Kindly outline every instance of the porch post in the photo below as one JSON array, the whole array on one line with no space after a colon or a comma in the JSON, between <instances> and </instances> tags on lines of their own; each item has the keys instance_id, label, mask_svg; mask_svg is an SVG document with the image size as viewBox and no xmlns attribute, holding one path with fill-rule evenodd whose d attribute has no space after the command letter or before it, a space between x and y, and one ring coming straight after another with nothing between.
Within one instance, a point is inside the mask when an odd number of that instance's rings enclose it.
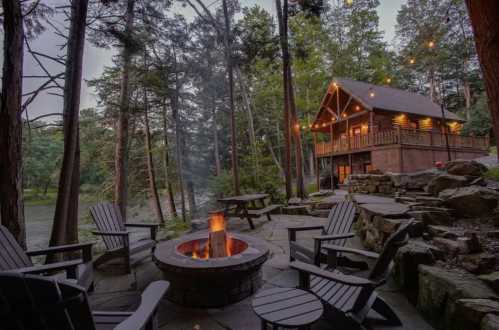
<instances>
[{"instance_id":1,"label":"porch post","mask_svg":"<svg viewBox=\"0 0 499 330\"><path fill-rule=\"evenodd\" d=\"M331 147L331 191L334 192L334 150L334 136L333 123L330 124L330 129Z\"/></svg>"},{"instance_id":2,"label":"porch post","mask_svg":"<svg viewBox=\"0 0 499 330\"><path fill-rule=\"evenodd\" d=\"M316 147L317 149L317 133L315 132L313 132L314 150L313 151L314 157L314 161L316 176L316 180L317 190L319 193L320 189L320 168L319 159L317 156Z\"/></svg>"}]
</instances>

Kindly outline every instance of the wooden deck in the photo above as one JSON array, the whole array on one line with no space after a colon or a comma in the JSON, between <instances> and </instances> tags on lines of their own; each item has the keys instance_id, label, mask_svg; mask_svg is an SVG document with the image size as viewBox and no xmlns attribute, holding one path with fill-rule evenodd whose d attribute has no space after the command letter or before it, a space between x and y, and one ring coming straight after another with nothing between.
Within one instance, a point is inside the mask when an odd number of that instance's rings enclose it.
<instances>
[{"instance_id":1,"label":"wooden deck","mask_svg":"<svg viewBox=\"0 0 499 330\"><path fill-rule=\"evenodd\" d=\"M446 140L445 135L440 133L420 130L408 129L400 129L394 129L347 137L343 137L330 142L317 143L315 146L316 157L325 157L334 154L342 154L363 151L367 151L375 147L391 145L402 145L419 146L441 148L446 148ZM454 134L448 134L449 146L454 149L483 151L487 151L489 147L489 137L480 137L466 136Z\"/></svg>"}]
</instances>

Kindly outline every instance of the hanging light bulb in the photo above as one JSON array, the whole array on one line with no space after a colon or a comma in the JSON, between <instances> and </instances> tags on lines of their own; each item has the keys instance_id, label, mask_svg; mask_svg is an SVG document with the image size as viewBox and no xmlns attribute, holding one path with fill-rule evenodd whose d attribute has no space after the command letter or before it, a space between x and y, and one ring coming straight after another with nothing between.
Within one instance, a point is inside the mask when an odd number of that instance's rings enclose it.
<instances>
[{"instance_id":1,"label":"hanging light bulb","mask_svg":"<svg viewBox=\"0 0 499 330\"><path fill-rule=\"evenodd\" d=\"M392 80L389 76L387 79L386 77L386 83L389 84L393 81Z\"/></svg>"},{"instance_id":2,"label":"hanging light bulb","mask_svg":"<svg viewBox=\"0 0 499 330\"><path fill-rule=\"evenodd\" d=\"M360 111L360 107L358 104L355 108L356 111Z\"/></svg>"},{"instance_id":3,"label":"hanging light bulb","mask_svg":"<svg viewBox=\"0 0 499 330\"><path fill-rule=\"evenodd\" d=\"M370 98L374 98L375 97L375 93L373 88L369 88L368 94Z\"/></svg>"},{"instance_id":4,"label":"hanging light bulb","mask_svg":"<svg viewBox=\"0 0 499 330\"><path fill-rule=\"evenodd\" d=\"M415 58L411 58L409 61L409 65L410 63L411 65L416 63L416 59Z\"/></svg>"},{"instance_id":5,"label":"hanging light bulb","mask_svg":"<svg viewBox=\"0 0 499 330\"><path fill-rule=\"evenodd\" d=\"M353 0L346 0L346 4L350 6L351 5L353 4Z\"/></svg>"},{"instance_id":6,"label":"hanging light bulb","mask_svg":"<svg viewBox=\"0 0 499 330\"><path fill-rule=\"evenodd\" d=\"M434 41L432 40L428 42L428 48L433 49L435 46L436 45Z\"/></svg>"}]
</instances>

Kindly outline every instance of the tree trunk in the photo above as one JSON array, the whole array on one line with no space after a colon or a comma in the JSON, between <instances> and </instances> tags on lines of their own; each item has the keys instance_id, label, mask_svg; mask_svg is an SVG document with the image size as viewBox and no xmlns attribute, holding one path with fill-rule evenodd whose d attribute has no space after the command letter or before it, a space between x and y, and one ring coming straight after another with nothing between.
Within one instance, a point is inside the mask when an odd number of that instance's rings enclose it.
<instances>
[{"instance_id":1,"label":"tree trunk","mask_svg":"<svg viewBox=\"0 0 499 330\"><path fill-rule=\"evenodd\" d=\"M277 157L269 140L268 139L267 144L268 148L271 155L272 159L277 167L282 177L285 178L285 174L283 169Z\"/></svg>"},{"instance_id":2,"label":"tree trunk","mask_svg":"<svg viewBox=\"0 0 499 330\"><path fill-rule=\"evenodd\" d=\"M121 77L120 104L120 108L116 130L117 132L115 154L115 203L119 206L124 221L126 221L126 215L128 184L127 180L128 170L128 137L129 115L129 75L132 55L131 44L127 40L131 38L134 20L134 12L135 0L127 0L127 7L125 19L125 41L123 45L122 56L123 65Z\"/></svg>"},{"instance_id":3,"label":"tree trunk","mask_svg":"<svg viewBox=\"0 0 499 330\"><path fill-rule=\"evenodd\" d=\"M468 122L471 118L471 89L469 81L465 80L463 82L463 93L465 101L465 113L466 119Z\"/></svg>"},{"instance_id":4,"label":"tree trunk","mask_svg":"<svg viewBox=\"0 0 499 330\"><path fill-rule=\"evenodd\" d=\"M218 131L217 124L216 107L214 98L212 98L212 117L213 123L212 127L213 131L214 146L214 150L215 166L216 176L219 176L221 173L221 168L220 155L219 146Z\"/></svg>"},{"instance_id":5,"label":"tree trunk","mask_svg":"<svg viewBox=\"0 0 499 330\"><path fill-rule=\"evenodd\" d=\"M258 180L259 165L258 160L258 153L256 141L256 136L254 126L254 122L250 98L247 87L244 81L240 68L236 66L236 74L238 78L239 83L248 118L248 126L250 142L252 152L254 161L254 174L255 180Z\"/></svg>"},{"instance_id":6,"label":"tree trunk","mask_svg":"<svg viewBox=\"0 0 499 330\"><path fill-rule=\"evenodd\" d=\"M164 219L161 207L160 200L157 189L156 182L154 165L152 153L152 146L150 130L148 111L148 102L147 91L148 90L144 89L144 108L145 130L145 134L146 142L145 146L147 158L147 165L149 181L149 188L153 206L157 218L160 223L164 223Z\"/></svg>"},{"instance_id":7,"label":"tree trunk","mask_svg":"<svg viewBox=\"0 0 499 330\"><path fill-rule=\"evenodd\" d=\"M184 190L182 160L181 132L181 124L179 112L179 99L180 85L178 76L177 65L176 53L174 49L173 54L174 64L175 86L173 97L171 101L172 109L172 113L175 123L175 134L176 160L177 170L179 189L181 200L181 209L182 219L185 223L186 219L187 221L186 212L185 195Z\"/></svg>"},{"instance_id":8,"label":"tree trunk","mask_svg":"<svg viewBox=\"0 0 499 330\"><path fill-rule=\"evenodd\" d=\"M226 0L222 0L223 9L225 25L224 36L224 41L225 45L227 69L229 93L230 120L231 132L231 152L232 174L233 178L234 194L239 195L240 193L239 175L238 166L236 131L235 111L234 102L234 84L231 43L230 32L230 22Z\"/></svg>"},{"instance_id":9,"label":"tree trunk","mask_svg":"<svg viewBox=\"0 0 499 330\"><path fill-rule=\"evenodd\" d=\"M3 27L4 35L2 89L0 109L0 153L1 157L0 166L0 216L1 224L8 228L21 246L26 247L25 226L23 203L22 168L22 129L23 125L22 116L22 95L23 57L23 19L20 1L3 0Z\"/></svg>"},{"instance_id":10,"label":"tree trunk","mask_svg":"<svg viewBox=\"0 0 499 330\"><path fill-rule=\"evenodd\" d=\"M285 159L284 174L285 172L285 181L286 199L292 198L291 177L291 150L290 129L289 96L288 77L289 55L287 35L287 20L284 20L283 15L284 13L287 17L287 1L284 2L284 6L285 14L283 11L280 0L276 0L276 7L279 26L279 31L282 55L283 67L283 80L284 106L283 127L284 131Z\"/></svg>"},{"instance_id":11,"label":"tree trunk","mask_svg":"<svg viewBox=\"0 0 499 330\"><path fill-rule=\"evenodd\" d=\"M68 39L68 45L66 65L63 109L64 121L64 152L61 170L53 225L49 245L54 246L74 243L78 242L78 205L80 176L79 139L79 113L81 89L83 55L84 51L86 22L88 4L88 0L83 0L72 3L71 12L71 24ZM51 262L55 257L49 255L46 262Z\"/></svg>"},{"instance_id":12,"label":"tree trunk","mask_svg":"<svg viewBox=\"0 0 499 330\"><path fill-rule=\"evenodd\" d=\"M495 138L499 137L499 32L497 26L497 22L499 22L499 2L495 0L486 0L478 1L466 0L467 6L474 32L477 51L483 73L488 99L489 110L491 114L494 133ZM499 143L496 143L497 153L498 161L499 159Z\"/></svg>"},{"instance_id":13,"label":"tree trunk","mask_svg":"<svg viewBox=\"0 0 499 330\"><path fill-rule=\"evenodd\" d=\"M288 74L289 102L291 117L291 125L293 134L295 149L296 173L296 192L298 197L302 198L306 198L306 192L304 187L303 170L303 154L301 138L300 126L298 121L296 108L294 94L293 82L291 68L291 61L288 66Z\"/></svg>"},{"instance_id":14,"label":"tree trunk","mask_svg":"<svg viewBox=\"0 0 499 330\"><path fill-rule=\"evenodd\" d=\"M166 101L163 101L163 127L164 139L165 151L164 149L165 155L165 182L167 193L167 198L171 216L176 217L178 216L176 209L172 184L171 177L170 159L169 150L168 135L167 126L168 128Z\"/></svg>"}]
</instances>

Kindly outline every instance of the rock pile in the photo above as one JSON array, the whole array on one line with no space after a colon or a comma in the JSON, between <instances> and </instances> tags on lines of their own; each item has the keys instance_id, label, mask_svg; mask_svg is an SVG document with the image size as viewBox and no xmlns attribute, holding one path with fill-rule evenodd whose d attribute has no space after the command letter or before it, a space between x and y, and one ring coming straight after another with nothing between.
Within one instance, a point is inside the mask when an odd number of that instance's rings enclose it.
<instances>
[{"instance_id":1,"label":"rock pile","mask_svg":"<svg viewBox=\"0 0 499 330\"><path fill-rule=\"evenodd\" d=\"M371 250L380 251L386 239L401 223L409 218L415 218L417 224L409 244L399 250L395 260L394 276L416 306L437 329L499 329L499 213L498 209L499 193L499 183L482 178L487 168L478 162L457 160L448 163L443 170L432 170L408 174L362 175L351 176L350 189L352 193L384 194L394 196L393 202L379 205L360 204L358 231L364 245Z\"/></svg>"}]
</instances>

